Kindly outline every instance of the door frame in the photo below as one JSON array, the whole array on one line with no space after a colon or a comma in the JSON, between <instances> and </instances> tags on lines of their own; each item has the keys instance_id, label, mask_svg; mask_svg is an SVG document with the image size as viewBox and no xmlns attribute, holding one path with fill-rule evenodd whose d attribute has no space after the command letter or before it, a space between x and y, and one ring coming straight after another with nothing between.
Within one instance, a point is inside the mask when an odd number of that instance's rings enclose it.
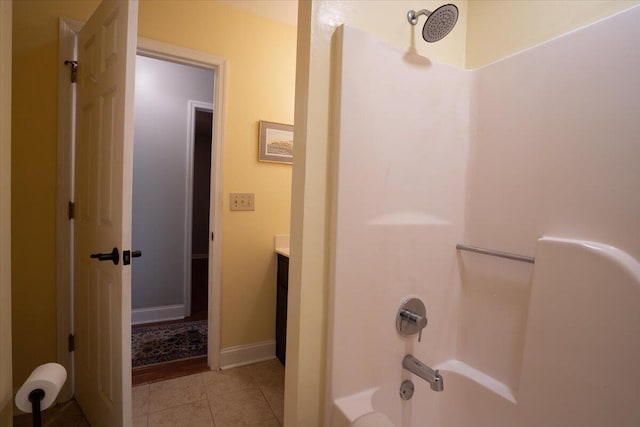
<instances>
[{"instance_id":1,"label":"door frame","mask_svg":"<svg viewBox=\"0 0 640 427\"><path fill-rule=\"evenodd\" d=\"M70 69L63 61L77 59L77 34L84 23L60 17L59 29L58 114L56 220L57 308L57 361L64 366L69 374L69 380L60 392L59 399L63 401L71 399L74 389L73 353L69 351L69 336L74 333L73 311L73 221L69 219L69 202L73 201L74 176L75 118L76 87L70 82ZM220 314L222 277L222 244L224 123L226 108L227 64L226 58L145 38L138 37L137 54L178 63L214 70L213 118L210 207L210 233L214 238L210 240L208 290L208 366L214 370L219 369L220 359L221 318Z\"/></svg>"},{"instance_id":2,"label":"door frame","mask_svg":"<svg viewBox=\"0 0 640 427\"><path fill-rule=\"evenodd\" d=\"M137 53L146 56L212 70L214 71L213 116L210 205L210 232L213 238L210 242L209 258L208 299L208 364L210 368L215 370L219 369L220 359L221 318L220 314L221 302L222 268L222 232L223 200L223 183L224 123L226 108L227 64L226 58L173 45L145 38L139 37Z\"/></svg>"},{"instance_id":3,"label":"door frame","mask_svg":"<svg viewBox=\"0 0 640 427\"><path fill-rule=\"evenodd\" d=\"M0 410L0 425L11 425L13 412L12 356L11 277L11 110L12 74L12 2L0 2L0 172L0 234L1 238L0 243Z\"/></svg>"},{"instance_id":4,"label":"door frame","mask_svg":"<svg viewBox=\"0 0 640 427\"><path fill-rule=\"evenodd\" d=\"M74 200L75 126L76 85L70 82L70 67L63 62L67 60L77 60L77 37L84 23L61 17L59 25L58 74L58 122L57 145L57 180L56 203L56 255L57 321L57 361L67 369L68 378L59 394L59 400L64 401L73 398L75 380L73 366L74 361L73 353L69 351L69 337L74 333L73 296L74 248L73 222L69 217L69 203Z\"/></svg>"},{"instance_id":5,"label":"door frame","mask_svg":"<svg viewBox=\"0 0 640 427\"><path fill-rule=\"evenodd\" d=\"M186 166L187 176L186 204L185 215L185 267L184 290L184 316L191 315L192 266L193 253L192 252L192 229L193 207L193 182L194 164L195 134L196 128L195 123L196 111L204 111L212 113L213 121L212 125L215 129L215 110L213 104L194 100L188 100L187 128L187 162ZM212 154L215 136L212 132ZM214 172L212 167L210 171L210 179Z\"/></svg>"}]
</instances>

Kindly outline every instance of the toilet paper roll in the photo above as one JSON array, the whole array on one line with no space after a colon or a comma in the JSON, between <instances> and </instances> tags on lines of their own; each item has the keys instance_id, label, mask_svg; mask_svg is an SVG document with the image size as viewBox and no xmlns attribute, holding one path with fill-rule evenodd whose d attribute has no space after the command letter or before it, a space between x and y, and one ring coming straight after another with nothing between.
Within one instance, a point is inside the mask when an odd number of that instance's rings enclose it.
<instances>
[{"instance_id":1,"label":"toilet paper roll","mask_svg":"<svg viewBox=\"0 0 640 427\"><path fill-rule=\"evenodd\" d=\"M33 390L42 389L45 393L43 400L41 402L41 411L47 408L53 403L64 384L67 377L67 373L65 369L62 365L55 363L48 363L39 366L34 370L16 394L15 401L16 406L23 412L32 412L32 405L29 399L29 395Z\"/></svg>"},{"instance_id":2,"label":"toilet paper roll","mask_svg":"<svg viewBox=\"0 0 640 427\"><path fill-rule=\"evenodd\" d=\"M352 424L352 427L394 427L393 423L389 419L385 414L378 412L372 412L357 418Z\"/></svg>"}]
</instances>

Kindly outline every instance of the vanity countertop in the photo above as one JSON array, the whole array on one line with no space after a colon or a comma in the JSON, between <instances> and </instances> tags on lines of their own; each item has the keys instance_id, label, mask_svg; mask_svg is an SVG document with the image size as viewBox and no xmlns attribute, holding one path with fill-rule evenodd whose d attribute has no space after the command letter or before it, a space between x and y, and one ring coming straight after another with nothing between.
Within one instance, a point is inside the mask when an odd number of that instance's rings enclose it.
<instances>
[{"instance_id":1,"label":"vanity countertop","mask_svg":"<svg viewBox=\"0 0 640 427\"><path fill-rule=\"evenodd\" d=\"M274 235L274 251L278 254L289 257L290 251L289 239L289 235Z\"/></svg>"},{"instance_id":2,"label":"vanity countertop","mask_svg":"<svg viewBox=\"0 0 640 427\"><path fill-rule=\"evenodd\" d=\"M289 257L289 252L290 248L286 247L288 248L276 248L275 251L276 253L284 256Z\"/></svg>"}]
</instances>

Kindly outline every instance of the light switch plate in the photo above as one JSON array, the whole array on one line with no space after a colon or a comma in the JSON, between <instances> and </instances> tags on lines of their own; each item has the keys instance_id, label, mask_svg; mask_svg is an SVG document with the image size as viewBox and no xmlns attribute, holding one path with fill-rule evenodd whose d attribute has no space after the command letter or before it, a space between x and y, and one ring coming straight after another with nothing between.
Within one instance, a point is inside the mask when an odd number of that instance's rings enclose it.
<instances>
[{"instance_id":1,"label":"light switch plate","mask_svg":"<svg viewBox=\"0 0 640 427\"><path fill-rule=\"evenodd\" d=\"M254 193L230 193L230 211L255 211Z\"/></svg>"}]
</instances>

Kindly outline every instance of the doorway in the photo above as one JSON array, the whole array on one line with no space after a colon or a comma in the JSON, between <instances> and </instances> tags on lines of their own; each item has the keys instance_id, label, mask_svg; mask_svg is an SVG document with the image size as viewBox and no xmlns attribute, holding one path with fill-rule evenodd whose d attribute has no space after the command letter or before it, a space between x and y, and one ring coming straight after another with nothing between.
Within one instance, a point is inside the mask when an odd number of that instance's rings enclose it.
<instances>
[{"instance_id":1,"label":"doorway","mask_svg":"<svg viewBox=\"0 0 640 427\"><path fill-rule=\"evenodd\" d=\"M192 123L194 129L193 136L193 176L192 199L191 283L190 310L192 317L201 317L206 318L208 309L209 244L210 236L209 230L210 222L209 208L210 204L210 191L212 140L213 111L205 106L198 106L192 103L194 119Z\"/></svg>"},{"instance_id":2,"label":"doorway","mask_svg":"<svg viewBox=\"0 0 640 427\"><path fill-rule=\"evenodd\" d=\"M207 369L209 253L211 205L210 201L213 118L214 70L138 54L136 59L135 116L134 135L132 245L144 255L132 266L132 368L134 385L144 381L166 379L180 360L182 373L189 373L189 367L196 371Z\"/></svg>"},{"instance_id":3,"label":"doorway","mask_svg":"<svg viewBox=\"0 0 640 427\"><path fill-rule=\"evenodd\" d=\"M58 359L69 372L70 378L74 377L73 353L68 348L69 337L74 335L73 306L73 260L67 255L73 252L73 221L68 221L72 211L74 196L73 192L75 171L74 163L75 137L76 84L69 78L69 69L64 60L77 60L78 34L84 23L62 18L60 22L60 43L59 98L60 112L58 124L58 185L57 198L58 236L57 266L58 272ZM224 149L224 120L226 85L226 58L139 37L137 45L137 53L145 56L206 69L214 73L212 110L217 113L212 116L213 126L211 157L210 207L209 229L213 240L209 240L209 252L207 285L208 297L208 350L206 359L202 364L209 369L218 369L220 362L220 316L222 228L222 180L223 172L222 153ZM60 395L61 400L68 400L74 395L75 381L68 381ZM134 266L145 257L141 257L133 260Z\"/></svg>"}]
</instances>

